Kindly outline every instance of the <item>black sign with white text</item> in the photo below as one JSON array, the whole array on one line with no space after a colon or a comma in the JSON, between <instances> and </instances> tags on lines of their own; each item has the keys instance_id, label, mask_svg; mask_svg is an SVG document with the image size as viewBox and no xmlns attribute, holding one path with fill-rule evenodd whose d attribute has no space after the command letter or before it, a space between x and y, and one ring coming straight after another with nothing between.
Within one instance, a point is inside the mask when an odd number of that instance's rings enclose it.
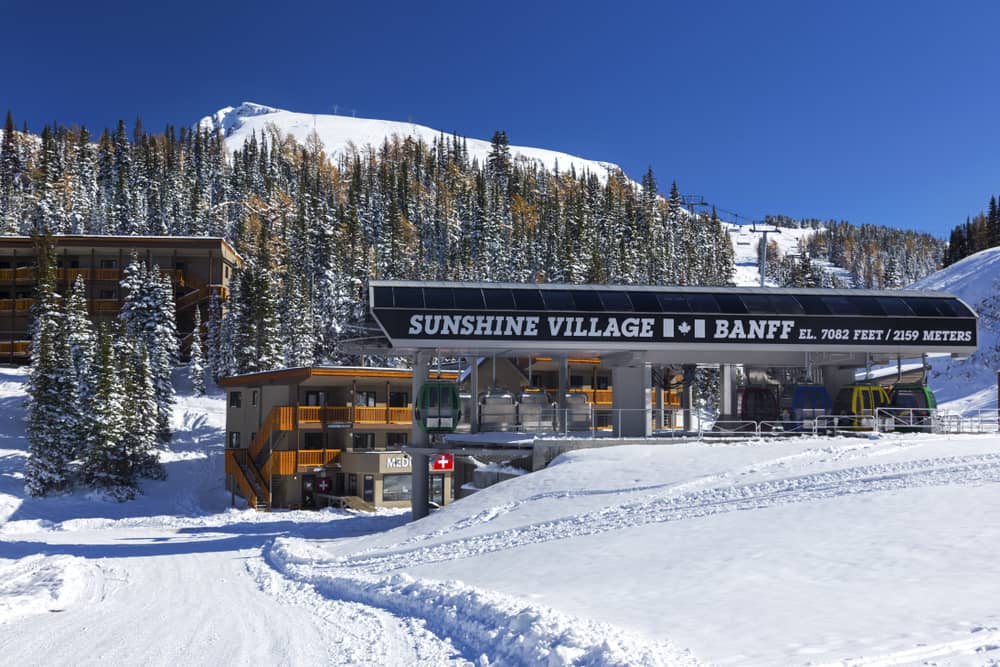
<instances>
[{"instance_id":1,"label":"black sign with white text","mask_svg":"<svg viewBox=\"0 0 1000 667\"><path fill-rule=\"evenodd\" d=\"M680 343L732 343L790 345L828 345L954 347L976 347L977 327L975 318L918 317L752 316L615 313L604 314L505 312L492 313L390 308L375 308L373 312L392 340L566 341Z\"/></svg>"}]
</instances>

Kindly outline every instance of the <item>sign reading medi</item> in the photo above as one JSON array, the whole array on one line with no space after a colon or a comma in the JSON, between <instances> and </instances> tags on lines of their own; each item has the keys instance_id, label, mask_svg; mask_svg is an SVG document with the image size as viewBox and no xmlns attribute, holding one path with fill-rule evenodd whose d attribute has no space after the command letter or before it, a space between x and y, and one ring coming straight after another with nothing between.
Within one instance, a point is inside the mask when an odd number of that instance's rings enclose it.
<instances>
[{"instance_id":1,"label":"sign reading medi","mask_svg":"<svg viewBox=\"0 0 1000 667\"><path fill-rule=\"evenodd\" d=\"M443 341L454 340L573 341L683 343L739 343L860 345L917 345L931 347L976 346L976 319L946 318L781 316L783 317L612 314L600 315L514 313L476 314L437 311L375 308L375 314L392 339Z\"/></svg>"}]
</instances>

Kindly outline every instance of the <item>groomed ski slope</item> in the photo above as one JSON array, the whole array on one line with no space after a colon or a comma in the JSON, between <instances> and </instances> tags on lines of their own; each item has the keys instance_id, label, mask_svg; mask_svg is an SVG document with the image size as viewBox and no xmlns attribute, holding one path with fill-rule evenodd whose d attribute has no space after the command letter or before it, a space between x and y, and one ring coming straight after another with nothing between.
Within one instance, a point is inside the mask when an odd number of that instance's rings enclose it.
<instances>
[{"instance_id":1,"label":"groomed ski slope","mask_svg":"<svg viewBox=\"0 0 1000 667\"><path fill-rule=\"evenodd\" d=\"M792 439L767 443L665 445L588 450L565 455L546 470L493 486L410 525L405 513L292 512L267 514L227 509L229 497L221 492L222 397L180 399L174 448L166 457L169 481L149 483L140 501L121 504L82 494L43 500L23 498L22 372L0 368L0 646L5 664L550 664L720 664L743 665L846 664L1000 664L1000 564L995 554L1000 535L1000 441L995 437L902 436Z\"/></svg>"}]
</instances>

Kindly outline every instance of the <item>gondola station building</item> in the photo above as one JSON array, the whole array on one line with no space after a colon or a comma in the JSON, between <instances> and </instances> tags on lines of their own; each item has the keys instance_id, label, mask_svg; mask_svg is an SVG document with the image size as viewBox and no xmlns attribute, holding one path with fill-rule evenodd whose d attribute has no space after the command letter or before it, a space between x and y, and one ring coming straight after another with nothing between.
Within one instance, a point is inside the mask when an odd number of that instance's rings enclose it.
<instances>
[{"instance_id":1,"label":"gondola station building","mask_svg":"<svg viewBox=\"0 0 1000 667\"><path fill-rule=\"evenodd\" d=\"M642 443L662 429L691 433L695 386L686 380L698 365L720 369L720 414L734 414L741 393L735 370L741 368L746 378L764 378L780 391L788 376L807 376L812 390L834 397L847 387L861 410L877 394L855 385L855 370L932 353L967 356L977 349L978 316L961 299L939 292L458 283L371 282L371 316L383 335L367 347L368 353L411 357L414 370L350 368L297 369L229 378L221 383L229 391L227 476L233 488L255 505L302 507L334 501L371 507L411 504L415 519L425 514L430 503L448 503L455 493L455 456L468 454L461 436L444 434L461 426L474 433L487 430L574 431L575 398L589 417L589 436L610 435ZM415 414L413 404L428 384L468 394L462 411L467 427L459 423L457 397L452 413ZM434 374L432 361L443 358L464 360L461 372ZM681 422L663 420L664 411L675 408L685 416Z\"/></svg>"}]
</instances>

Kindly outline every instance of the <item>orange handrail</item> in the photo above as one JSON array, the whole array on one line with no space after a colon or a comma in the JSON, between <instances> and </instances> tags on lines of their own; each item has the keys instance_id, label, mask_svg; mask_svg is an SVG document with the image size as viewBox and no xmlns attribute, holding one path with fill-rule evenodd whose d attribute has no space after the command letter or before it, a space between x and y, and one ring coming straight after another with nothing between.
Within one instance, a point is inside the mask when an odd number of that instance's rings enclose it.
<instances>
[{"instance_id":1,"label":"orange handrail","mask_svg":"<svg viewBox=\"0 0 1000 667\"><path fill-rule=\"evenodd\" d=\"M252 507L256 507L257 503L257 497L251 485L237 459L237 452L246 450L226 450L226 473L233 477L243 495L247 500L248 506Z\"/></svg>"},{"instance_id":2,"label":"orange handrail","mask_svg":"<svg viewBox=\"0 0 1000 667\"><path fill-rule=\"evenodd\" d=\"M122 276L122 270L115 268L98 268L93 270L93 280L98 281L120 281Z\"/></svg>"},{"instance_id":3,"label":"orange handrail","mask_svg":"<svg viewBox=\"0 0 1000 667\"><path fill-rule=\"evenodd\" d=\"M294 429L294 409L290 406L276 406L271 410L261 426L250 447L250 456L255 460L264 449L264 445L268 442L273 431L290 431Z\"/></svg>"},{"instance_id":4,"label":"orange handrail","mask_svg":"<svg viewBox=\"0 0 1000 667\"><path fill-rule=\"evenodd\" d=\"M359 423L386 423L385 407L380 407L358 406L354 408L354 422Z\"/></svg>"},{"instance_id":5,"label":"orange handrail","mask_svg":"<svg viewBox=\"0 0 1000 667\"><path fill-rule=\"evenodd\" d=\"M340 453L340 449L323 449L319 450L298 450L297 467L316 467L325 466L336 460Z\"/></svg>"},{"instance_id":6,"label":"orange handrail","mask_svg":"<svg viewBox=\"0 0 1000 667\"><path fill-rule=\"evenodd\" d=\"M348 423L353 422L352 408L348 406L329 406L325 408L325 416L327 422L331 422Z\"/></svg>"},{"instance_id":7,"label":"orange handrail","mask_svg":"<svg viewBox=\"0 0 1000 667\"><path fill-rule=\"evenodd\" d=\"M298 406L298 419L299 423L318 423L322 421L322 407L318 406Z\"/></svg>"},{"instance_id":8,"label":"orange handrail","mask_svg":"<svg viewBox=\"0 0 1000 667\"><path fill-rule=\"evenodd\" d=\"M412 422L413 411L411 406L405 407L389 407L389 419L390 423L399 424L411 424Z\"/></svg>"}]
</instances>

